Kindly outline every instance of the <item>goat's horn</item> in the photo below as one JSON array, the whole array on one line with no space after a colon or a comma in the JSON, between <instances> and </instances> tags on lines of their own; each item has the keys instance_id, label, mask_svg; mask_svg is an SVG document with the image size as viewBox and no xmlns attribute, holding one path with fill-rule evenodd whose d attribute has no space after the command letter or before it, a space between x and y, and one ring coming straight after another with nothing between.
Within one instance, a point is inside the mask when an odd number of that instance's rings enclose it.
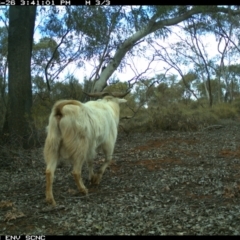
<instances>
[{"instance_id":1,"label":"goat's horn","mask_svg":"<svg viewBox=\"0 0 240 240\"><path fill-rule=\"evenodd\" d=\"M116 92L111 92L113 93L109 92L99 92L89 93L83 92L90 97L104 97L109 95L115 97L122 98L126 96L126 95L130 93L130 91L124 93Z\"/></svg>"},{"instance_id":2,"label":"goat's horn","mask_svg":"<svg viewBox=\"0 0 240 240\"><path fill-rule=\"evenodd\" d=\"M126 96L126 95L130 93L130 91L128 91L124 93L116 92L112 92L111 95L115 97L122 98Z\"/></svg>"},{"instance_id":3,"label":"goat's horn","mask_svg":"<svg viewBox=\"0 0 240 240\"><path fill-rule=\"evenodd\" d=\"M92 93L82 92L84 93L90 97L103 97L111 94L108 93L106 92L96 92Z\"/></svg>"}]
</instances>

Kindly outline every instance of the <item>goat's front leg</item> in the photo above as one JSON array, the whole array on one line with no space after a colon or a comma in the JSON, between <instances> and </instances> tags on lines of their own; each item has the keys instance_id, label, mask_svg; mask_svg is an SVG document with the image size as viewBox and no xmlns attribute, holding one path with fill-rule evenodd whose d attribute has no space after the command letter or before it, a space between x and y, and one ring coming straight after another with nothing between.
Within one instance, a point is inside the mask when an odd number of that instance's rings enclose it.
<instances>
[{"instance_id":1,"label":"goat's front leg","mask_svg":"<svg viewBox=\"0 0 240 240\"><path fill-rule=\"evenodd\" d=\"M89 172L89 181L91 181L93 176L94 176L93 165L93 159L88 159L87 162L87 164Z\"/></svg>"},{"instance_id":2,"label":"goat's front leg","mask_svg":"<svg viewBox=\"0 0 240 240\"><path fill-rule=\"evenodd\" d=\"M107 144L104 144L102 148L105 155L105 161L99 170L97 174L93 174L92 179L91 177L91 182L94 184L99 184L106 169L109 165L112 159L114 144L115 143L111 143Z\"/></svg>"},{"instance_id":3,"label":"goat's front leg","mask_svg":"<svg viewBox=\"0 0 240 240\"><path fill-rule=\"evenodd\" d=\"M81 176L83 161L81 159L77 159L74 163L73 171L72 173L77 186L80 192L81 192L87 195L88 194L88 190L85 186L82 180L82 176Z\"/></svg>"}]
</instances>

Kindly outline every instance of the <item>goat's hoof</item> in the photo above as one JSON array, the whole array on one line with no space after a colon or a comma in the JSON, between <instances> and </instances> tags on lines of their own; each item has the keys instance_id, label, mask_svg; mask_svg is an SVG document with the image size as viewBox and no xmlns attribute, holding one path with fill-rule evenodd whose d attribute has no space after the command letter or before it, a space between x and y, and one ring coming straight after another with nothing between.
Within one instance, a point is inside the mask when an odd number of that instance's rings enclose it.
<instances>
[{"instance_id":1,"label":"goat's hoof","mask_svg":"<svg viewBox=\"0 0 240 240\"><path fill-rule=\"evenodd\" d=\"M56 203L54 199L52 198L46 198L46 201L47 203L53 205L51 206L56 206Z\"/></svg>"},{"instance_id":2,"label":"goat's hoof","mask_svg":"<svg viewBox=\"0 0 240 240\"><path fill-rule=\"evenodd\" d=\"M99 185L101 178L98 174L94 174L91 179L91 183L95 185Z\"/></svg>"},{"instance_id":3,"label":"goat's hoof","mask_svg":"<svg viewBox=\"0 0 240 240\"><path fill-rule=\"evenodd\" d=\"M81 188L80 192L86 195L88 195L88 189L86 188L82 189Z\"/></svg>"}]
</instances>

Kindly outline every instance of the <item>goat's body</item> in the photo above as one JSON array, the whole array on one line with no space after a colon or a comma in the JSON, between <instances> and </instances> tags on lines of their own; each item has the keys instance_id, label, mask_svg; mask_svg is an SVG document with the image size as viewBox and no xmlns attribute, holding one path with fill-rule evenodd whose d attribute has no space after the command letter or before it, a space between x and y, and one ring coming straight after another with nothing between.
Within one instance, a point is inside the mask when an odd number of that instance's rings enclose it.
<instances>
[{"instance_id":1,"label":"goat's body","mask_svg":"<svg viewBox=\"0 0 240 240\"><path fill-rule=\"evenodd\" d=\"M89 172L89 180L96 184L100 182L104 172L111 160L117 136L117 128L119 120L119 103L124 102L127 100L110 97L105 97L104 99L96 101L90 101L84 104L78 101L72 100L61 100L55 103L49 118L48 133L44 148L44 155L47 167L46 168L46 179L47 183L46 188L46 200L55 206L55 202L52 191L52 185L54 174L59 158L69 159L73 164L73 175L80 192L87 194L87 190L83 183L81 175L82 166L85 161L87 161ZM93 160L96 154L96 148L101 148L105 155L105 162L99 170L98 174L94 174L93 169Z\"/></svg>"}]
</instances>

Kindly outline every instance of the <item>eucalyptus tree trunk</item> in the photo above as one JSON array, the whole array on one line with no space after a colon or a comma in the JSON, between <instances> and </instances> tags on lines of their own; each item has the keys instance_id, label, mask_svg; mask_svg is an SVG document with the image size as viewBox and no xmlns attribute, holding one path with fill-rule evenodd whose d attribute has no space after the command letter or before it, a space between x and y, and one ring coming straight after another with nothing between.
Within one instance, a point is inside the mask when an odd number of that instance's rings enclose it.
<instances>
[{"instance_id":1,"label":"eucalyptus tree trunk","mask_svg":"<svg viewBox=\"0 0 240 240\"><path fill-rule=\"evenodd\" d=\"M8 140L13 144L27 148L32 147L34 143L34 138L35 136L31 122L32 95L31 72L31 59L34 27L36 14L36 6L10 6L9 11L9 22L8 45L8 56L9 76L8 81L9 99L5 121L3 130L4 136L9 136Z\"/></svg>"}]
</instances>

